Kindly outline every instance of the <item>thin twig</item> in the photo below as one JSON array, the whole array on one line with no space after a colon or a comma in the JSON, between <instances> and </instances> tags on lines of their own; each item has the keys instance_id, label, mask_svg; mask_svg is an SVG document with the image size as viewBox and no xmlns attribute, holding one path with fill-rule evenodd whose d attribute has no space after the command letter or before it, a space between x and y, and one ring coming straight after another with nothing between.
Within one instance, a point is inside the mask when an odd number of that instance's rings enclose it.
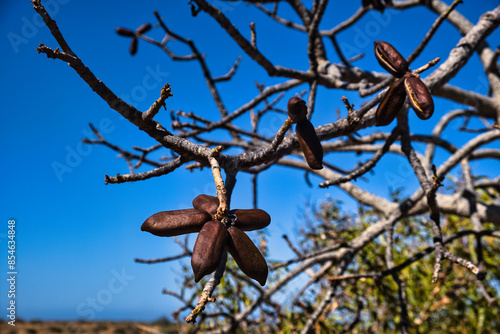
<instances>
[{"instance_id":1,"label":"thin twig","mask_svg":"<svg viewBox=\"0 0 500 334\"><path fill-rule=\"evenodd\" d=\"M214 78L213 77L213 82L221 82L230 80L233 77L237 70L242 59L242 56L238 56L238 57L233 65L229 71L229 72L224 75Z\"/></svg>"},{"instance_id":2,"label":"thin twig","mask_svg":"<svg viewBox=\"0 0 500 334\"><path fill-rule=\"evenodd\" d=\"M255 22L251 22L249 25L251 34L251 44L253 47L253 48L257 49L257 42L256 35Z\"/></svg>"},{"instance_id":3,"label":"thin twig","mask_svg":"<svg viewBox=\"0 0 500 334\"><path fill-rule=\"evenodd\" d=\"M286 234L283 234L282 237L285 241L290 249L299 257L302 257L303 255L291 242Z\"/></svg>"},{"instance_id":4,"label":"thin twig","mask_svg":"<svg viewBox=\"0 0 500 334\"><path fill-rule=\"evenodd\" d=\"M436 21L435 21L426 35L415 50L408 56L407 61L410 64L418 57L425 48L430 40L437 30L442 23L455 8L458 4L462 3L462 0L455 0L452 4L447 11L440 15Z\"/></svg>"},{"instance_id":5,"label":"thin twig","mask_svg":"<svg viewBox=\"0 0 500 334\"><path fill-rule=\"evenodd\" d=\"M400 129L397 125L393 130L391 134L382 147L375 154L368 162L364 163L361 167L350 173L350 174L334 180L328 180L321 183L318 187L325 188L329 186L351 181L354 180L370 171L382 157L383 155L389 151L390 147L399 136L400 134Z\"/></svg>"},{"instance_id":6,"label":"thin twig","mask_svg":"<svg viewBox=\"0 0 500 334\"><path fill-rule=\"evenodd\" d=\"M394 280L398 286L398 295L400 303L400 309L401 318L400 323L401 329L401 333L404 334L408 333L408 328L410 324L408 317L408 308L406 294L406 286L405 282L401 280L397 273L393 273L392 276ZM393 237L394 227L390 226L387 230L386 237L386 241L385 258L388 270L394 269L393 252Z\"/></svg>"},{"instance_id":7,"label":"thin twig","mask_svg":"<svg viewBox=\"0 0 500 334\"><path fill-rule=\"evenodd\" d=\"M145 172L141 173L127 174L123 175L117 174L116 176L112 177L105 175L105 184L117 184L121 183L130 182L141 181L160 176L165 175L172 172L185 163L185 159L181 156L179 156L171 162L164 165L155 169Z\"/></svg>"},{"instance_id":8,"label":"thin twig","mask_svg":"<svg viewBox=\"0 0 500 334\"><path fill-rule=\"evenodd\" d=\"M144 119L152 119L159 111L162 106L166 109L165 100L169 97L173 95L171 92L170 84L167 83L161 90L161 93L159 99L155 101L147 111L145 111L143 115Z\"/></svg>"},{"instance_id":9,"label":"thin twig","mask_svg":"<svg viewBox=\"0 0 500 334\"><path fill-rule=\"evenodd\" d=\"M193 254L190 252L185 251L184 253L180 254L175 256L162 258L145 260L146 259L141 259L137 258L133 260L138 263L143 263L150 264L157 263L166 262L183 258L183 257L190 256Z\"/></svg>"}]
</instances>

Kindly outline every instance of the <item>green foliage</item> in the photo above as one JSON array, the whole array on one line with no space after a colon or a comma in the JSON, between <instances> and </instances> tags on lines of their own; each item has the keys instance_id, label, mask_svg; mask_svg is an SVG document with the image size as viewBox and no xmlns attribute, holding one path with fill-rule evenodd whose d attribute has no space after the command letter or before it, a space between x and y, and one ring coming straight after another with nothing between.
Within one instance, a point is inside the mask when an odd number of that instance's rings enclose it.
<instances>
[{"instance_id":1,"label":"green foliage","mask_svg":"<svg viewBox=\"0 0 500 334\"><path fill-rule=\"evenodd\" d=\"M282 285L280 294L273 294L272 299L260 300L262 291L277 283L305 259L298 258L287 266L268 258L267 237L263 231L251 235L271 268L268 283L264 288L241 272L229 254L225 273L216 291L216 302L208 304L205 312L200 315L198 329L203 331L218 328L231 323L231 317L245 310L256 301L260 303L247 319L236 329L235 333L295 333L300 332L325 296L332 285L336 284L335 296L318 318L313 327L315 333L400 333L405 317L409 333L500 333L500 308L498 302L500 282L499 254L500 238L490 235L481 236L481 248L478 248L478 236L473 233L474 226L469 219L452 215L443 215L440 223L444 239L452 237L445 245L446 250L475 264L481 259L488 277L480 282L469 269L448 260L442 260L442 268L437 283L431 283L435 265L435 255L433 251L433 234L428 216L422 215L403 218L395 223L392 230L392 245L388 254L387 230L351 255L345 270L339 271L340 263L319 262L311 266L299 277ZM383 214L360 204L356 213L344 213L338 200L326 200L315 206L309 205L303 214L303 222L294 242L300 254L311 254L335 247L344 247L368 228L384 219ZM200 284L194 284L191 270L187 265L184 271L182 296L195 303L209 277L205 277ZM499 196L498 190L489 188L479 191L478 199L486 204L496 201ZM401 202L401 190L397 189L390 194L393 202ZM464 188L459 179L451 178L449 187ZM397 270L389 272L387 257L391 253L393 265ZM482 223L484 231L493 231L497 228L490 223ZM308 282L319 270L326 270L316 280Z\"/></svg>"},{"instance_id":2,"label":"green foliage","mask_svg":"<svg viewBox=\"0 0 500 334\"><path fill-rule=\"evenodd\" d=\"M473 274L465 268L445 260L437 283L433 284L431 279L434 268L434 255L430 254L404 268L397 274L405 286L410 332L429 333L468 333L472 330L476 333L500 333L500 310L497 300L490 304L482 289L482 285L491 299L498 296L500 273L498 266L500 255L497 251L500 246L498 238L487 236L482 238L484 260L488 274L487 279L480 283ZM332 306L319 320L316 326L317 332L329 333L345 331L355 333L400 333L401 311L398 286L391 274L380 278L361 278L342 281ZM338 203L334 201L322 203L318 210L314 211L314 221L309 220L306 228L301 229L303 237L301 243L305 250L314 251L341 242L347 242L371 224L382 218L376 213L359 207L357 222L350 215L342 214ZM425 217L411 217L398 222L394 228L393 256L395 265L400 264L431 245L432 240L430 226ZM386 241L385 236L381 236L356 253L345 274L381 273L388 267L385 261ZM329 285L328 282L321 282L310 299L305 296L302 301L303 307L288 312L287 325L299 331L312 312L312 306L322 299ZM454 240L446 246L448 251L476 263L478 257L476 251L476 237L471 234ZM472 229L472 225L468 219L452 216L445 216L442 223L443 236L452 235L457 232ZM484 224L484 229L495 229L491 224ZM350 326L356 318L355 326Z\"/></svg>"}]
</instances>

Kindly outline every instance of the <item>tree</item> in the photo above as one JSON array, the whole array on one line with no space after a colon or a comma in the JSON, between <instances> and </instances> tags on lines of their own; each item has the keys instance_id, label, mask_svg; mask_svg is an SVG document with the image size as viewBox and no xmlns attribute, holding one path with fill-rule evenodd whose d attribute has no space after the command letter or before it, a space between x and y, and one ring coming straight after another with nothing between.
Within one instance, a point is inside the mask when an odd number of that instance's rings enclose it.
<instances>
[{"instance_id":1,"label":"tree","mask_svg":"<svg viewBox=\"0 0 500 334\"><path fill-rule=\"evenodd\" d=\"M443 325L451 332L470 327L498 331L498 227L500 223L499 176L482 176L472 170L470 160L500 159L500 150L493 145L481 148L500 139L500 75L498 65L499 51L491 49L485 39L500 25L500 6L486 13L474 25L456 11L457 1L449 6L440 1L364 1L351 18L327 30L320 28L329 1L314 1L309 6L299 1L245 1L273 20L307 37L306 50L291 50L307 54L307 70L277 65L257 45L257 24L249 22L250 39L232 23L225 9L236 1L219 1L213 4L203 0L190 0L192 15L209 15L241 49L243 54L261 67L268 75L282 81L268 86L257 84L259 94L232 111L226 105L219 89L221 82L231 80L239 68L241 57L226 75L213 77L203 54L192 40L170 29L158 11L154 12L156 23L142 25L135 30L119 27L116 33L131 39L129 52L133 56L143 41L158 47L174 61L195 61L201 66L208 89L220 115L219 120L209 120L194 112L172 112L172 125L167 125L155 120L175 87L165 83L158 98L147 111L140 111L117 96L80 59L39 0L32 0L35 10L43 19L60 46L55 49L42 44L36 49L48 57L64 61L112 108L157 142L154 146L128 151L110 143L92 126L96 139L86 139L88 144L105 144L125 157L131 174L104 177L107 184L144 180L174 172L183 165L190 169L211 167L218 197L203 196L195 198L192 208L162 212L148 218L142 228L161 237L199 232L194 250L179 239L182 254L148 262L168 261L191 256L194 276L187 267L181 292L167 291L186 305L175 313L191 310L186 322L199 322L192 329L219 332L269 330L296 332L382 332L439 331ZM322 179L321 188L337 186L359 203L358 216L344 214L336 202L328 202L315 211L314 217L301 231L300 248L284 238L297 257L283 262L269 261L269 269L259 252L266 253L266 237L262 234L257 248L242 231L263 228L270 220L262 210L234 210L230 204L236 179L244 172L252 175L256 204L257 178L275 165L290 167L307 176L312 174ZM355 27L366 13L393 8L405 12L420 4L439 16L431 27L421 27L428 32L406 59L398 50L396 42L375 41L373 56L386 71L372 72L353 65L361 57L347 58L336 37L341 32ZM357 184L356 179L369 178L377 163L393 155L403 156L420 185L408 196L394 188L391 199ZM358 93L365 100L358 108L344 96L340 104L348 113L334 121L313 127L311 121L318 104L319 95L334 90ZM453 25L463 36L450 51L446 59L427 59L415 70L409 70L445 20ZM490 94L481 94L448 83L476 53L479 57L489 83ZM354 152L370 158L348 171L336 165L337 152ZM283 114L283 124L270 139L258 126L263 118L272 113ZM457 118L465 121L452 135L473 134L460 148L442 136L445 128ZM423 134L412 133L412 111L422 120L440 119ZM285 306L280 295L285 287L300 286L292 303ZM166 149L171 152L166 162L149 159L148 154ZM184 55L172 51L171 43L180 43L191 53ZM162 30L164 37L161 41L148 36L150 29ZM250 126L235 125L243 115L250 115ZM141 163L155 167L147 172L135 173ZM332 47L341 63L334 63L326 47ZM446 160L436 158L437 149L447 151ZM282 15L290 9L297 15L297 21ZM443 98L436 113L434 97ZM297 95L295 89L302 85L308 88ZM460 169L459 179L453 179L456 166ZM192 283L203 279L203 286ZM478 311L472 315L462 310Z\"/></svg>"}]
</instances>

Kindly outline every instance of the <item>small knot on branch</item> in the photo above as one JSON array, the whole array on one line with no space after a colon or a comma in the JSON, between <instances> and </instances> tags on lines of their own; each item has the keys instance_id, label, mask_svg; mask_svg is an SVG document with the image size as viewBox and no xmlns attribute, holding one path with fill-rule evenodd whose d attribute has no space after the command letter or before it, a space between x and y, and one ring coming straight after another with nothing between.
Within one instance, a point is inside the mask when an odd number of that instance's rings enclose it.
<instances>
[{"instance_id":1,"label":"small knot on branch","mask_svg":"<svg viewBox=\"0 0 500 334\"><path fill-rule=\"evenodd\" d=\"M211 158L215 158L219 157L219 156L222 151L223 147L219 145L219 146L216 147L212 149L209 157Z\"/></svg>"},{"instance_id":2,"label":"small knot on branch","mask_svg":"<svg viewBox=\"0 0 500 334\"><path fill-rule=\"evenodd\" d=\"M106 174L105 177L105 185L108 185L110 183L117 184L115 183L120 183L120 179L121 175L118 173L115 177L111 177Z\"/></svg>"}]
</instances>

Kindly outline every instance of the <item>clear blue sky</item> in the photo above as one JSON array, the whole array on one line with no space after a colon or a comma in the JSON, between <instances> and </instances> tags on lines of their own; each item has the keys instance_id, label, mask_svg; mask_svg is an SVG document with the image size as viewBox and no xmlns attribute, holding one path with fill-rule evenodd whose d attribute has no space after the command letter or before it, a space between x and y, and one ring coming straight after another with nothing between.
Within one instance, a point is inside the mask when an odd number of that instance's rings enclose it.
<instances>
[{"instance_id":1,"label":"clear blue sky","mask_svg":"<svg viewBox=\"0 0 500 334\"><path fill-rule=\"evenodd\" d=\"M81 139L91 137L88 123L92 122L110 142L128 149L133 145L145 147L155 144L150 138L113 111L65 64L37 54L35 48L41 42L54 49L58 45L32 8L30 0L0 2L0 29L2 37L2 53L0 90L2 98L1 149L3 159L0 165L2 189L0 236L1 243L0 268L5 279L7 271L7 220L16 220L17 271L16 298L18 317L26 319L118 319L151 320L170 314L177 305L176 299L160 294L163 287L176 291L181 267L175 263L148 265L134 263L133 258L153 258L175 255L180 251L171 238L161 238L139 231L144 219L158 211L190 207L191 199L201 193L216 194L209 170L191 172L181 169L170 175L136 183L105 186L104 174L129 173L125 162L105 147L82 145ZM138 54L133 58L127 53L129 40L115 34L114 28L122 26L134 29L144 22L154 22L153 10L158 9L171 30L194 40L200 51L207 54L207 61L214 76L224 74L242 52L207 15L201 13L195 18L191 17L187 1L88 1L52 0L44 2L59 26L68 43L94 74L125 100L144 111L159 95L159 90L166 81L171 84L174 96L167 100L167 108L195 112L209 119L217 120L217 112L208 92L198 64L193 62L174 63L157 48L140 41ZM273 223L266 230L271 239L270 248L272 258L285 259L292 256L281 239L283 232L293 236L300 225L300 213L307 201L315 204L327 197L343 199L347 211L355 210L354 204L338 189L319 190L319 179L311 176L314 188L305 185L303 173L276 166L259 177L259 206L271 214ZM338 38L348 57L364 51L365 57L354 65L377 71L383 71L372 56L373 40L385 40L395 44L406 57L419 42L436 17L425 9L417 8L404 13L389 10L383 15L372 11L354 28L340 34ZM276 64L307 69L306 36L297 32L281 36L285 30L245 4L225 4L225 12L245 35L249 36L248 23L256 21L258 47ZM233 110L256 95L255 81L271 84L284 80L269 77L246 56L232 82L219 85L222 96L229 110ZM409 174L403 158L393 157L379 163L370 182L359 184L385 196L389 186L396 188L406 186L412 193L418 182ZM317 124L334 121L336 107L346 114L339 97L346 94L357 107L364 101L355 94L320 89L317 109L312 121ZM445 58L460 37L446 22L426 51L416 60L414 68L438 56ZM452 83L483 93L488 90L476 55ZM330 3L322 28L329 29L354 13L360 1ZM242 174L238 179L232 204L234 208L251 208L250 177ZM475 24L481 13L498 5L498 1L467 1L458 8ZM411 113L412 132L427 133L441 113L459 105L444 104L438 98L436 115L425 124ZM267 117L261 126L270 137L281 125L283 116ZM350 169L359 158L351 154L338 154L331 161ZM499 166L487 161L472 166L491 176ZM1 280L0 307L4 311L7 304L6 279ZM499 46L500 36L498 32L488 38L493 47ZM168 111L156 117L166 126L170 125ZM248 128L248 115L237 120L237 124ZM283 108L288 97L308 87L304 85L289 93L282 103ZM296 19L284 3L282 15ZM463 144L469 137L451 138L456 145ZM339 61L329 44L327 51L333 61ZM393 170L393 177L384 177L383 170ZM65 172L56 172L56 167L66 166ZM445 159L447 155L440 151L438 159ZM160 38L159 32L153 31L150 36ZM179 54L187 51L182 47L176 47Z\"/></svg>"}]
</instances>

